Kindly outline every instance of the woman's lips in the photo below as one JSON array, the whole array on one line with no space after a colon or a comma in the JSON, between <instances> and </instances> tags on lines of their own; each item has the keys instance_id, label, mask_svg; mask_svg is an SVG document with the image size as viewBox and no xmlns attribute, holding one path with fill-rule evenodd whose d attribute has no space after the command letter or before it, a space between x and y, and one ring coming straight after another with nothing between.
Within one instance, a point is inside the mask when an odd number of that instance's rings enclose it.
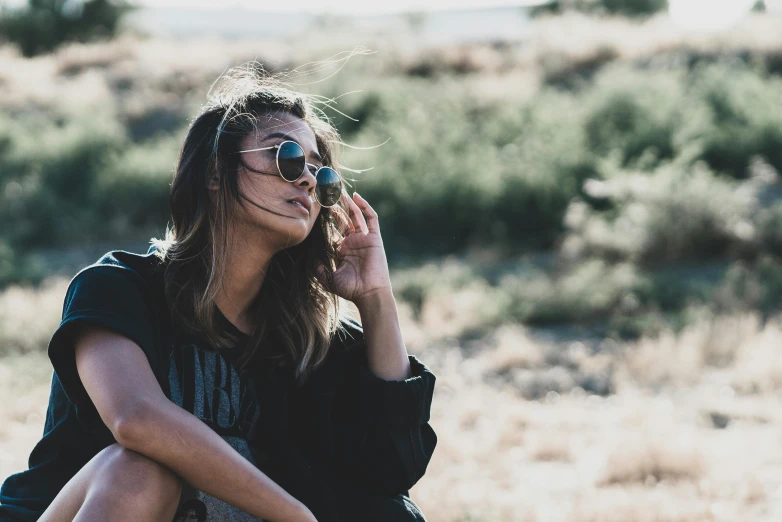
<instances>
[{"instance_id":1,"label":"woman's lips","mask_svg":"<svg viewBox=\"0 0 782 522\"><path fill-rule=\"evenodd\" d=\"M298 202L296 201L288 201L287 203L295 207L308 215L309 215L309 210Z\"/></svg>"}]
</instances>

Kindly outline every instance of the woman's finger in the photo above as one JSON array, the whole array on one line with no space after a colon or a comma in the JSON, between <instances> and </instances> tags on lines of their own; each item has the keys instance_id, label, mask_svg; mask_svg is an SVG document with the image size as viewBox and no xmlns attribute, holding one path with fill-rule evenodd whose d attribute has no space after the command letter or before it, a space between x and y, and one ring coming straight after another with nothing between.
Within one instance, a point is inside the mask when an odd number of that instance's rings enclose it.
<instances>
[{"instance_id":1,"label":"woman's finger","mask_svg":"<svg viewBox=\"0 0 782 522\"><path fill-rule=\"evenodd\" d=\"M356 192L354 194L357 198L357 203L360 208L366 216L366 222L369 232L379 233L379 227L378 216L376 212L362 196Z\"/></svg>"},{"instance_id":2,"label":"woman's finger","mask_svg":"<svg viewBox=\"0 0 782 522\"><path fill-rule=\"evenodd\" d=\"M347 197L347 203L351 219L356 229L359 230L365 234L368 233L368 227L364 217L360 209L352 197Z\"/></svg>"},{"instance_id":3,"label":"woman's finger","mask_svg":"<svg viewBox=\"0 0 782 522\"><path fill-rule=\"evenodd\" d=\"M348 197L346 192L343 191L341 198L342 204L332 208L336 224L336 226L341 236L346 236L356 231L349 214L349 208L347 202Z\"/></svg>"}]
</instances>

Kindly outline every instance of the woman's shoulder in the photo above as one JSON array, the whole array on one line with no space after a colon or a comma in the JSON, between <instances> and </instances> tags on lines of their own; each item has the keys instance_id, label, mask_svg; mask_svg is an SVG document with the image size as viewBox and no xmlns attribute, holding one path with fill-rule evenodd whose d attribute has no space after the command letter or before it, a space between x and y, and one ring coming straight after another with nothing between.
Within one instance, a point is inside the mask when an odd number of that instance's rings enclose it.
<instances>
[{"instance_id":1,"label":"woman's shoulder","mask_svg":"<svg viewBox=\"0 0 782 522\"><path fill-rule=\"evenodd\" d=\"M154 271L159 271L164 267L164 263L155 253L154 247L151 247L147 252L143 254L120 249L109 250L90 266L114 266L135 271L141 274Z\"/></svg>"},{"instance_id":2,"label":"woman's shoulder","mask_svg":"<svg viewBox=\"0 0 782 522\"><path fill-rule=\"evenodd\" d=\"M123 250L110 250L102 255L94 262L79 270L70 280L64 300L63 316L88 313L84 310L102 310L106 313L122 314L137 313L142 314L148 313L140 309L152 310L152 315L156 317L165 309L164 271L160 269L160 260L151 253L140 254Z\"/></svg>"},{"instance_id":3,"label":"woman's shoulder","mask_svg":"<svg viewBox=\"0 0 782 522\"><path fill-rule=\"evenodd\" d=\"M161 282L164 266L161 260L155 255L151 248L145 255L120 249L115 249L102 254L96 261L82 268L73 276L72 281L89 277L101 277L97 274L108 272L124 279L131 279L151 290L160 285L156 284Z\"/></svg>"}]
</instances>

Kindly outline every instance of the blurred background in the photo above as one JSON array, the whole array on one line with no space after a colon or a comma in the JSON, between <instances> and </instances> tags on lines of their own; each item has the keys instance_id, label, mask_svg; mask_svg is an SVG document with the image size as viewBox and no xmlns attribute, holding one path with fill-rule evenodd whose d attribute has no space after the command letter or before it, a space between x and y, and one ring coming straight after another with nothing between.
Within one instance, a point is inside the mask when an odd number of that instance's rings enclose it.
<instances>
[{"instance_id":1,"label":"blurred background","mask_svg":"<svg viewBox=\"0 0 782 522\"><path fill-rule=\"evenodd\" d=\"M289 70L319 59L332 62L300 78L302 91L340 98L331 115L347 144L368 149L343 148L341 164L364 171L350 183L378 210L407 347L438 375L431 422L439 438L433 461L411 494L431 522L634 522L759 521L782 520L782 107L782 0L564 0L545 2L431 1L426 4L403 0L381 8L370 2L281 2L261 11L254 2L64 0L0 2L0 325L0 479L23 468L42 431L52 370L45 351L59 320L69 278L110 249L146 252L151 237L162 237L168 218L168 193L178 149L212 82L228 67L256 59L269 71Z\"/></svg>"}]
</instances>

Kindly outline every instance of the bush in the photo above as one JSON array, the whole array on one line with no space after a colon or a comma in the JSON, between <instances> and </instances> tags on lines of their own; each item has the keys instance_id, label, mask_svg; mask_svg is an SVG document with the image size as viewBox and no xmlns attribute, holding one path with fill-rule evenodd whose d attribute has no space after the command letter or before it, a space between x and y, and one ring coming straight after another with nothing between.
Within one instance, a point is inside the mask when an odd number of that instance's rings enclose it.
<instances>
[{"instance_id":1,"label":"bush","mask_svg":"<svg viewBox=\"0 0 782 522\"><path fill-rule=\"evenodd\" d=\"M60 125L45 118L20 117L7 119L0 126L7 125L15 129L13 145L4 158L8 176L15 188L0 195L4 200L0 208L0 218L9 220L15 224L15 228L5 231L12 246L24 248L68 244L84 240L100 220L85 197L100 172L107 167L110 154L122 146L124 139L124 131L109 114L94 113L71 119Z\"/></svg>"},{"instance_id":2,"label":"bush","mask_svg":"<svg viewBox=\"0 0 782 522\"><path fill-rule=\"evenodd\" d=\"M650 71L642 72L622 67L609 67L600 73L583 97L586 108L584 127L586 142L592 152L604 158L617 153L623 165L633 164L645 159L645 167L652 166L650 162L671 158L678 153L676 139L678 130L684 125L682 118L683 109L682 104L686 79L681 71Z\"/></svg>"},{"instance_id":3,"label":"bush","mask_svg":"<svg viewBox=\"0 0 782 522\"><path fill-rule=\"evenodd\" d=\"M691 85L686 101L687 105L693 108L700 106L700 117L695 116L694 108L688 111L693 116L683 138L701 148L701 157L716 171L738 178L748 178L750 161L754 156L761 156L778 171L782 171L782 115L778 110L779 99L782 94L782 79L771 76L765 77L745 66L738 64L723 63L696 68L692 74Z\"/></svg>"},{"instance_id":4,"label":"bush","mask_svg":"<svg viewBox=\"0 0 782 522\"><path fill-rule=\"evenodd\" d=\"M668 4L667 0L601 0L597 3L606 11L613 14L618 14L628 16L645 16L650 15L668 8Z\"/></svg>"},{"instance_id":5,"label":"bush","mask_svg":"<svg viewBox=\"0 0 782 522\"><path fill-rule=\"evenodd\" d=\"M143 230L158 230L163 233L166 222L170 219L169 194L180 143L184 138L178 135L168 135L148 144L131 146L114 154L109 162L108 168L100 172L91 190L91 205L102 218L101 229L103 235L117 237L129 237Z\"/></svg>"},{"instance_id":6,"label":"bush","mask_svg":"<svg viewBox=\"0 0 782 522\"><path fill-rule=\"evenodd\" d=\"M697 259L709 259L729 255L737 255L752 247L754 236L752 221L755 210L755 195L745 186L742 191L737 183L717 178L703 163L694 165L670 163L661 166L652 173L628 172L618 169L608 174L605 181L589 180L584 190L594 198L603 198L609 200L611 209L607 211L595 211L583 202L573 201L566 220L569 230L564 247L567 254L577 256L594 255L611 260L623 260L647 266Z\"/></svg>"},{"instance_id":7,"label":"bush","mask_svg":"<svg viewBox=\"0 0 782 522\"><path fill-rule=\"evenodd\" d=\"M169 187L181 136L163 136L148 144L134 144L112 113L95 111L71 117L61 125L43 118L24 117L0 119L0 136L4 136L4 129L15 129L5 153L0 152L2 179L6 189L0 193L0 219L15 225L2 230L0 238L21 253L34 248L53 247L117 237L124 239L152 228L163 229L169 216L168 201Z\"/></svg>"},{"instance_id":8,"label":"bush","mask_svg":"<svg viewBox=\"0 0 782 522\"><path fill-rule=\"evenodd\" d=\"M89 0L73 1L51 0L29 0L26 7L13 9L5 7L0 8L0 33L9 41L19 46L23 54L28 57L52 51L64 42L75 41L84 42L92 40L110 38L116 34L120 19L134 7L123 0Z\"/></svg>"},{"instance_id":9,"label":"bush","mask_svg":"<svg viewBox=\"0 0 782 522\"><path fill-rule=\"evenodd\" d=\"M667 0L552 0L548 4L531 9L531 15L536 16L543 14L560 13L570 10L574 10L602 14L613 14L632 17L645 17L666 9L668 5Z\"/></svg>"},{"instance_id":10,"label":"bush","mask_svg":"<svg viewBox=\"0 0 782 522\"><path fill-rule=\"evenodd\" d=\"M535 103L527 105L510 102L502 105L490 104L478 99L459 83L444 79L434 84L420 80L388 81L375 88L374 105L370 118L361 127L360 142L350 141L352 145L370 146L389 141L381 147L362 151L348 149L344 162L353 169L374 166L376 170L355 175L354 188L375 203L382 220L390 251L406 254L439 253L458 251L468 246L505 244L515 247L549 247L561 231L562 216L570 199L578 192L582 180L594 173L582 142L582 132L578 125L567 125L579 112L571 96L548 93Z\"/></svg>"},{"instance_id":11,"label":"bush","mask_svg":"<svg viewBox=\"0 0 782 522\"><path fill-rule=\"evenodd\" d=\"M571 322L588 322L603 319L620 311L622 303L626 301L643 281L632 265L611 266L598 259L593 259L565 269L561 274L545 274L541 272L535 272L519 275L509 275L503 278L499 286L511 296L510 316L523 323L536 324L545 324Z\"/></svg>"},{"instance_id":12,"label":"bush","mask_svg":"<svg viewBox=\"0 0 782 522\"><path fill-rule=\"evenodd\" d=\"M336 117L346 142L353 146L385 145L364 150L347 148L341 163L349 168L374 170L358 174L342 171L379 212L389 259L396 263L404 258L446 254L477 247L513 253L564 248L564 254L658 268L697 258L698 262L751 257L764 252L779 253L780 192L777 173L782 167L782 115L775 109L782 90L782 79L737 63L655 66L650 61L645 68L627 64L602 67L589 82L565 90L546 84L528 97L488 94L482 79L438 73L433 79L411 78L397 68L391 73L378 66L361 78L362 93L339 98L339 108L360 121ZM99 97L99 108L78 108L73 97L32 98L0 116L0 218L15 225L0 232L0 237L20 255L29 249L140 234L155 226L159 232L168 218L167 192L184 126L197 107L192 94L204 79L201 71L147 79L123 46L56 58L70 73L59 77L67 94L87 78ZM329 96L337 96L355 87L355 77L345 75ZM132 79L134 97L128 98L127 87L111 87L117 78ZM116 52L125 65L113 69Z\"/></svg>"}]
</instances>

